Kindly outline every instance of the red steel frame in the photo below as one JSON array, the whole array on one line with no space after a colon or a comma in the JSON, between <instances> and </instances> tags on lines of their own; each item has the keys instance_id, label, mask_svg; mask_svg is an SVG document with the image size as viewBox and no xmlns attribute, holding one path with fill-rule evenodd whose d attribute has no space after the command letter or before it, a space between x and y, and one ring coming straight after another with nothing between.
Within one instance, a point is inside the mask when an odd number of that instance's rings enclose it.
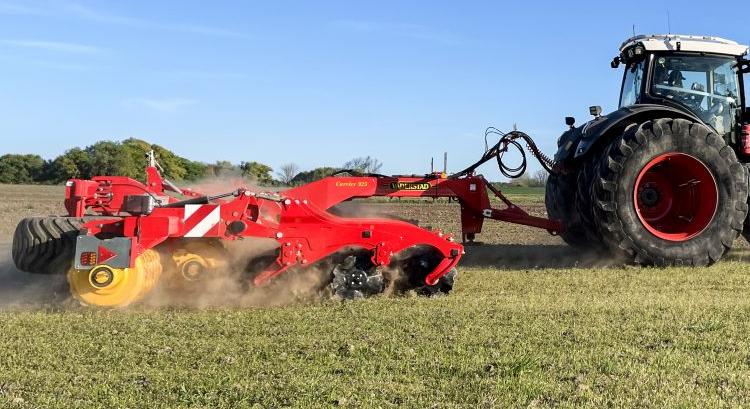
<instances>
[{"instance_id":1,"label":"red steel frame","mask_svg":"<svg viewBox=\"0 0 750 409\"><path fill-rule=\"evenodd\" d=\"M505 197L500 190L496 188L480 175L472 175L456 178L447 177L439 172L424 176L395 176L378 178L378 188L375 196L407 198L448 198L457 200L461 207L462 241L472 241L476 234L481 233L483 223L485 218L545 229L551 234L556 235L560 233L562 229L561 223L555 220L530 215ZM488 191L490 192L506 206L503 210L493 207Z\"/></svg>"},{"instance_id":2,"label":"red steel frame","mask_svg":"<svg viewBox=\"0 0 750 409\"><path fill-rule=\"evenodd\" d=\"M403 221L377 218L343 218L326 211L337 204L354 198L383 197L412 197L453 198L461 203L462 240L473 240L475 234L481 232L484 218L488 218L542 228L555 235L562 228L558 222L530 215L512 203L482 177L471 175L459 178L447 178L439 174L423 176L373 176L329 177L303 186L272 194L260 194L244 189L236 190L231 199L217 199L203 205L191 205L190 212L175 198L165 194L169 188L154 166L147 168L147 181L145 185L128 177L102 176L88 180L72 179L67 184L65 205L70 217L81 217L88 213L113 217L94 220L85 224L81 234L98 237L123 237L131 239L130 266L134 265L136 256L172 238L194 237L194 220L219 212L216 222L200 232L200 237L232 240L244 237L270 238L278 242L280 249L277 261L256 276L253 284L262 285L293 266L312 264L344 248L362 248L372 252L372 262L377 266L388 266L395 254L414 246L431 246L444 258L426 277L426 284L433 285L457 264L463 253L463 246L441 231L431 231ZM149 214L131 215L124 211L127 197L148 195L168 202L172 206L154 208ZM493 192L506 206L505 210L493 208L487 190ZM200 197L195 191L182 191L183 196Z\"/></svg>"}]
</instances>

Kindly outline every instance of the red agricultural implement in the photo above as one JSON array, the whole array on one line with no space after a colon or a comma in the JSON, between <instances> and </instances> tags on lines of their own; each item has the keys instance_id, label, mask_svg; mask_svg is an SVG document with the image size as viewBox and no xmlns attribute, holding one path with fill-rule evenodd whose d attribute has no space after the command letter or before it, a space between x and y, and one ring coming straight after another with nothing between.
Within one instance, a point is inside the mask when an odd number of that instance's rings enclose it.
<instances>
[{"instance_id":1,"label":"red agricultural implement","mask_svg":"<svg viewBox=\"0 0 750 409\"><path fill-rule=\"evenodd\" d=\"M255 286L263 286L275 277L289 271L299 274L310 268L327 270L331 292L343 298L354 298L378 293L391 283L384 270L399 269L401 290L412 289L429 294L450 291L456 274L455 268L463 253L463 246L450 234L425 229L406 221L380 218L350 218L337 216L329 210L344 201L369 197L450 198L461 204L462 240L472 241L486 218L544 228L555 234L560 230L559 223L530 215L512 203L481 176L474 174L475 168L499 152L499 145L474 167L452 176L436 173L420 176L332 176L306 185L275 193L261 193L241 188L225 194L209 196L178 188L163 178L152 155L145 184L127 177L102 176L87 180L74 179L67 182L65 205L68 217L28 218L19 223L14 240L13 256L20 269L33 272L48 272L65 256L69 283L73 295L86 304L117 307L127 305L143 297L162 276L194 281L226 266L223 241L251 238L276 240L277 246L273 256L265 255L266 264L252 272L251 280ZM494 208L487 192L491 192L505 205L502 209Z\"/></svg>"},{"instance_id":2,"label":"red agricultural implement","mask_svg":"<svg viewBox=\"0 0 750 409\"><path fill-rule=\"evenodd\" d=\"M611 67L625 66L619 108L604 116L600 107L591 107L592 120L576 128L574 118L565 118L570 128L559 137L554 162L542 154L528 135L515 131L505 134L491 127L485 135L498 134L500 139L477 163L456 174L433 173L421 176L339 175L277 193L258 193L243 188L213 197L178 188L161 177L153 156L147 171L146 185L127 177L105 176L67 182L66 217L22 219L14 235L13 258L19 270L37 273L67 272L72 293L87 305L123 306L139 300L164 276L193 282L225 267L227 241L248 238L273 240L276 249L253 262L249 274L254 285L262 286L281 274L307 274L312 268L324 274L323 286L342 298L355 298L380 293L388 286L428 294L451 291L463 248L450 234L427 230L402 220L340 217L333 210L337 204L353 199L374 197L451 198L461 207L461 242L472 242L487 218L545 229L574 247L593 249L636 264L704 266L721 259L741 232L750 238L748 215L748 165L750 161L750 114L745 95L745 75L749 73L748 47L716 37L660 35L632 37L624 42ZM501 173L510 178L521 176L527 167L522 143L550 174L546 186L545 202L550 219L532 216L515 205L476 172L478 166L496 159ZM520 167L510 168L502 160L509 149L517 149L523 158Z\"/></svg>"}]
</instances>

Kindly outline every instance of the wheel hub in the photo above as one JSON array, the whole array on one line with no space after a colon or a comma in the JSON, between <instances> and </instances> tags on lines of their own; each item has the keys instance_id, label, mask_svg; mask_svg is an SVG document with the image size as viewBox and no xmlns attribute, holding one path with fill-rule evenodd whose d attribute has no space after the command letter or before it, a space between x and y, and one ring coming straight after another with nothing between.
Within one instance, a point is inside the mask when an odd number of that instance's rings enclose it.
<instances>
[{"instance_id":1,"label":"wheel hub","mask_svg":"<svg viewBox=\"0 0 750 409\"><path fill-rule=\"evenodd\" d=\"M639 201L643 206L648 207L653 207L658 204L660 198L660 194L657 188L651 186L647 186L638 192L638 197Z\"/></svg>"},{"instance_id":2,"label":"wheel hub","mask_svg":"<svg viewBox=\"0 0 750 409\"><path fill-rule=\"evenodd\" d=\"M115 274L113 270L105 266L92 269L89 274L89 281L92 286L99 289L103 289L107 287L113 283L115 278Z\"/></svg>"},{"instance_id":3,"label":"wheel hub","mask_svg":"<svg viewBox=\"0 0 750 409\"><path fill-rule=\"evenodd\" d=\"M365 288L368 279L367 275L364 271L357 269L350 269L345 274L345 278L347 286L354 290L361 290Z\"/></svg>"},{"instance_id":4,"label":"wheel hub","mask_svg":"<svg viewBox=\"0 0 750 409\"><path fill-rule=\"evenodd\" d=\"M664 240L678 242L689 240L702 233L712 221L718 206L718 186L709 168L699 159L687 154L676 152L660 154L647 163L639 173L634 186L634 197L636 212L641 223L652 235Z\"/></svg>"},{"instance_id":5,"label":"wheel hub","mask_svg":"<svg viewBox=\"0 0 750 409\"><path fill-rule=\"evenodd\" d=\"M361 298L383 292L385 285L383 277L376 268L372 268L370 274L355 265L357 260L355 256L349 256L340 264L335 267L333 271L334 277L331 286L333 293L342 298L347 299L354 299Z\"/></svg>"},{"instance_id":6,"label":"wheel hub","mask_svg":"<svg viewBox=\"0 0 750 409\"><path fill-rule=\"evenodd\" d=\"M181 268L181 273L183 277L187 281L197 281L203 277L205 270L205 266L197 260L191 260L184 263Z\"/></svg>"}]
</instances>

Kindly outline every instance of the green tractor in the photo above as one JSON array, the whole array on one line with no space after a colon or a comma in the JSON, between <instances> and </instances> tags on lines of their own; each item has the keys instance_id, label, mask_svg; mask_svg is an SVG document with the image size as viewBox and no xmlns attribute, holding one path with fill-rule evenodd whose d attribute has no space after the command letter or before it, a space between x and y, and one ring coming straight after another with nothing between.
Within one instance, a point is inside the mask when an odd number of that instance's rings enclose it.
<instances>
[{"instance_id":1,"label":"green tractor","mask_svg":"<svg viewBox=\"0 0 750 409\"><path fill-rule=\"evenodd\" d=\"M746 166L750 161L750 114L745 97L743 76L749 72L748 47L721 38L673 35L649 35L630 38L621 45L619 54L611 63L612 68L625 67L618 110L602 116L601 107L591 107L592 120L576 128L574 118L565 118L569 128L559 139L555 162L556 172L549 177L546 188L546 205L550 218L562 220L565 229L560 235L570 245L607 251L630 262L646 265L681 265L704 266L717 261L724 255L744 228L747 238L748 188L748 172Z\"/></svg>"}]
</instances>

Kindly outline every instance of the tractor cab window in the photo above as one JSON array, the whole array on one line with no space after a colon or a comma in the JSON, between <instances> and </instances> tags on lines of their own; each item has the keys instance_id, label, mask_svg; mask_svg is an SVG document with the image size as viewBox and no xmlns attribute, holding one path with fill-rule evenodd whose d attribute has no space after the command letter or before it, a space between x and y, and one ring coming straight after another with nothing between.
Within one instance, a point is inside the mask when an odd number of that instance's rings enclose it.
<instances>
[{"instance_id":1,"label":"tractor cab window","mask_svg":"<svg viewBox=\"0 0 750 409\"><path fill-rule=\"evenodd\" d=\"M643 76L643 67L644 61L642 60L639 62L631 63L627 65L623 84L621 94L619 107L623 107L633 105L638 102L640 95Z\"/></svg>"},{"instance_id":2,"label":"tractor cab window","mask_svg":"<svg viewBox=\"0 0 750 409\"><path fill-rule=\"evenodd\" d=\"M654 96L658 96L672 100L686 107L721 134L730 132L734 124L738 107L738 82L737 77L732 68L736 63L735 59L723 57L714 57L694 55L672 55L668 56L656 56L651 91Z\"/></svg>"}]
</instances>

